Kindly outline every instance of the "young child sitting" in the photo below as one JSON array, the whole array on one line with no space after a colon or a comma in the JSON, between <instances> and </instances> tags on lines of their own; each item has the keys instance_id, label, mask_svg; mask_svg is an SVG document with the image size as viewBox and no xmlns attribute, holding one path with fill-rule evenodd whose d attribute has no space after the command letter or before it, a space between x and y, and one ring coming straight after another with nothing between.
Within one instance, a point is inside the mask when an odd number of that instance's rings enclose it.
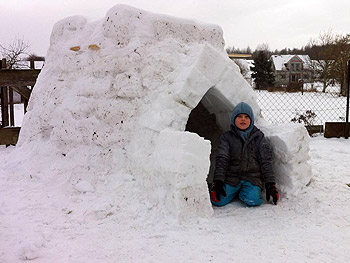
<instances>
[{"instance_id":1,"label":"young child sitting","mask_svg":"<svg viewBox=\"0 0 350 263\"><path fill-rule=\"evenodd\" d=\"M210 194L212 204L216 206L223 206L232 201L234 197L238 194L239 199L249 206L258 206L263 203L262 190L265 183L267 201L269 201L271 196L275 205L279 198L279 194L275 186L275 180L272 169L272 153L270 147L263 134L254 124L254 117L252 109L247 103L241 102L234 109L232 113L231 124L231 130L227 131L221 136L218 151L216 157L216 163L212 188Z\"/></svg>"}]
</instances>

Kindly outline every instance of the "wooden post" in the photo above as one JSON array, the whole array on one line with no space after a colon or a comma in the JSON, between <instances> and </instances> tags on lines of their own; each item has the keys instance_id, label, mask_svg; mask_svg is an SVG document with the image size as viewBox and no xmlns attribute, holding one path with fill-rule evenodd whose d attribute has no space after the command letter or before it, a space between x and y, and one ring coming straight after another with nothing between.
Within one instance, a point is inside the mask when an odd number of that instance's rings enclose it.
<instances>
[{"instance_id":1,"label":"wooden post","mask_svg":"<svg viewBox=\"0 0 350 263\"><path fill-rule=\"evenodd\" d=\"M8 126L8 96L7 87L1 87L1 127L5 127ZM2 59L1 64L1 69L6 69L6 59Z\"/></svg>"},{"instance_id":2,"label":"wooden post","mask_svg":"<svg viewBox=\"0 0 350 263\"><path fill-rule=\"evenodd\" d=\"M0 127L3 127L3 120L2 122L3 118L3 96L2 87L0 87L0 100L1 116L1 125ZM2 59L0 65L0 71L3 67Z\"/></svg>"},{"instance_id":3,"label":"wooden post","mask_svg":"<svg viewBox=\"0 0 350 263\"><path fill-rule=\"evenodd\" d=\"M24 99L24 114L27 112L28 100L26 99Z\"/></svg>"},{"instance_id":4,"label":"wooden post","mask_svg":"<svg viewBox=\"0 0 350 263\"><path fill-rule=\"evenodd\" d=\"M9 126L9 122L8 105L8 88L6 87L2 87L2 93L1 91L2 97L2 101L1 99L2 106L1 104L2 116L2 127L6 127Z\"/></svg>"},{"instance_id":5,"label":"wooden post","mask_svg":"<svg viewBox=\"0 0 350 263\"><path fill-rule=\"evenodd\" d=\"M0 87L1 97L0 96L1 102L0 101L1 105L0 104L1 108L1 128L4 127L4 121L3 123L4 117L4 100L3 87Z\"/></svg>"},{"instance_id":6,"label":"wooden post","mask_svg":"<svg viewBox=\"0 0 350 263\"><path fill-rule=\"evenodd\" d=\"M27 112L28 100L29 99L24 99L24 114ZM35 69L35 62L34 60L30 60L30 69Z\"/></svg>"},{"instance_id":7,"label":"wooden post","mask_svg":"<svg viewBox=\"0 0 350 263\"><path fill-rule=\"evenodd\" d=\"M29 100L30 99L26 99L24 103L24 115L27 111L27 108ZM30 67L31 69L35 69L35 62L36 61L32 60L30 62ZM33 88L33 86L31 86L31 91Z\"/></svg>"},{"instance_id":8,"label":"wooden post","mask_svg":"<svg viewBox=\"0 0 350 263\"><path fill-rule=\"evenodd\" d=\"M10 114L10 126L15 126L14 113L14 100L13 98L14 94L13 89L9 88L8 93L9 91L9 98Z\"/></svg>"}]
</instances>

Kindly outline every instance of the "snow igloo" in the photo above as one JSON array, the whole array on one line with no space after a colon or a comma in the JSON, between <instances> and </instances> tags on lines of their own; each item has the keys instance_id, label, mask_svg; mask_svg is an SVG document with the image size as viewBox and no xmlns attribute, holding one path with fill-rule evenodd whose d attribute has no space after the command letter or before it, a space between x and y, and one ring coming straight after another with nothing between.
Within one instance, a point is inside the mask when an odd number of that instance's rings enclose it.
<instances>
[{"instance_id":1,"label":"snow igloo","mask_svg":"<svg viewBox=\"0 0 350 263\"><path fill-rule=\"evenodd\" d=\"M127 180L136 181L138 186L147 197L150 209L155 206L181 220L192 216L209 217L213 212L208 193L207 181L211 182L216 149L221 132L229 129L231 111L238 102L244 101L252 106L258 127L263 130L270 141L274 152L274 164L278 187L284 197L298 194L311 179L311 169L308 163L308 134L301 125L273 125L265 122L261 115L255 92L243 78L237 65L229 59L224 49L223 31L219 26L152 13L124 5L117 5L110 9L102 20L90 21L81 16L69 17L56 23L52 32L45 65L36 82L23 123L16 150L22 152L23 164L30 159L33 176L40 178L49 177L57 183L67 183L63 186L79 193L103 191L108 177L108 184Z\"/></svg>"}]
</instances>

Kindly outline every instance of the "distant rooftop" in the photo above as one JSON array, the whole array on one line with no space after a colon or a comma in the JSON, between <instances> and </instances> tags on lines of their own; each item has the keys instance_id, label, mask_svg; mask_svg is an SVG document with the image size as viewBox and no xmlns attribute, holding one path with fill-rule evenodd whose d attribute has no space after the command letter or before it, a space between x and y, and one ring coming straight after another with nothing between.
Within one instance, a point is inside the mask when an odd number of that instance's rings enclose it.
<instances>
[{"instance_id":1,"label":"distant rooftop","mask_svg":"<svg viewBox=\"0 0 350 263\"><path fill-rule=\"evenodd\" d=\"M253 55L249 54L228 54L229 58L233 59L236 58L249 58Z\"/></svg>"},{"instance_id":2,"label":"distant rooftop","mask_svg":"<svg viewBox=\"0 0 350 263\"><path fill-rule=\"evenodd\" d=\"M285 70L285 64L289 62L291 59L295 57L303 61L303 63L310 61L310 57L307 55L272 55L271 57L276 70Z\"/></svg>"}]
</instances>

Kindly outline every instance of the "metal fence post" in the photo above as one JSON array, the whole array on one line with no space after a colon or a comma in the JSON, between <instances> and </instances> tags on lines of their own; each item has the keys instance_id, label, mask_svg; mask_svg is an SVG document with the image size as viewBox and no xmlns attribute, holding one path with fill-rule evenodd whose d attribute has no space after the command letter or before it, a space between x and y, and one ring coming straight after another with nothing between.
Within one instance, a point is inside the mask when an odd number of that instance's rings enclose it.
<instances>
[{"instance_id":1,"label":"metal fence post","mask_svg":"<svg viewBox=\"0 0 350 263\"><path fill-rule=\"evenodd\" d=\"M350 60L348 60L348 66L347 83L347 96L346 113L346 117L345 132L344 130L345 135L345 139L348 139L349 127L349 88L350 84L349 86L350 78Z\"/></svg>"}]
</instances>

